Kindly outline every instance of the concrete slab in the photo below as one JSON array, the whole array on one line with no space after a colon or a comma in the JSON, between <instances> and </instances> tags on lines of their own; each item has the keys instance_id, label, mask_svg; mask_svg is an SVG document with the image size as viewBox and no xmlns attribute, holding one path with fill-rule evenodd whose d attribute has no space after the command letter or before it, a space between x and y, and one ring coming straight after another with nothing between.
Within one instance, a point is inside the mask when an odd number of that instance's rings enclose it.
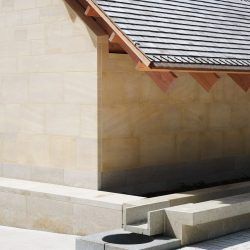
<instances>
[{"instance_id":1,"label":"concrete slab","mask_svg":"<svg viewBox=\"0 0 250 250\"><path fill-rule=\"evenodd\" d=\"M238 216L250 213L250 193L240 195L227 197L215 200L211 200L204 202L192 204L192 203L182 205L168 208L165 209L169 220L175 215L174 221L181 221L182 224L186 225L195 226L195 225L207 223L232 217Z\"/></svg>"},{"instance_id":2,"label":"concrete slab","mask_svg":"<svg viewBox=\"0 0 250 250\"><path fill-rule=\"evenodd\" d=\"M231 233L240 231L249 228L250 222L250 193L234 196L193 204L188 204L167 208L165 209L166 213L165 228L164 233L172 237L180 239L183 245L187 245L211 239Z\"/></svg>"},{"instance_id":3,"label":"concrete slab","mask_svg":"<svg viewBox=\"0 0 250 250\"><path fill-rule=\"evenodd\" d=\"M245 230L247 231L243 231L236 233L232 234L222 237L216 239L203 242L190 246L182 248L180 249L185 250L221 250L225 249L230 250L246 250L250 249L250 230Z\"/></svg>"},{"instance_id":4,"label":"concrete slab","mask_svg":"<svg viewBox=\"0 0 250 250\"><path fill-rule=\"evenodd\" d=\"M116 230L82 237L77 239L76 246L76 250L135 250L150 250L148 249L161 250L175 249L180 247L180 240L174 239L170 239L169 237L161 236L151 237L143 235L139 235L135 234L120 229Z\"/></svg>"},{"instance_id":5,"label":"concrete slab","mask_svg":"<svg viewBox=\"0 0 250 250\"><path fill-rule=\"evenodd\" d=\"M143 221L147 221L148 212L174 206L181 205L187 203L194 203L217 199L229 196L239 195L241 194L250 192L250 181L246 181L244 182L236 183L207 188L181 193L177 193L145 199L139 199L131 202L124 205L123 216L123 224L125 225L125 229L129 231L126 225L131 225L139 223Z\"/></svg>"},{"instance_id":6,"label":"concrete slab","mask_svg":"<svg viewBox=\"0 0 250 250\"><path fill-rule=\"evenodd\" d=\"M125 231L121 229L118 230L110 231L86 236L77 238L76 243L76 250L104 250L106 242L102 239L104 238L114 234L125 234Z\"/></svg>"},{"instance_id":7,"label":"concrete slab","mask_svg":"<svg viewBox=\"0 0 250 250\"><path fill-rule=\"evenodd\" d=\"M122 228L122 222L123 204L131 200L144 199L139 197L93 190L52 184L4 178L0 178L0 204L1 224L5 226L17 227L26 229L41 230L74 235L85 235Z\"/></svg>"},{"instance_id":8,"label":"concrete slab","mask_svg":"<svg viewBox=\"0 0 250 250\"><path fill-rule=\"evenodd\" d=\"M72 202L80 204L95 206L112 209L122 209L123 204L136 201L140 199L144 199L144 197L135 196L94 190L60 185L23 180L7 178L0 177L0 191L13 193L25 195L34 195L44 198L49 198L59 200L65 202Z\"/></svg>"},{"instance_id":9,"label":"concrete slab","mask_svg":"<svg viewBox=\"0 0 250 250\"><path fill-rule=\"evenodd\" d=\"M45 232L15 228L0 226L0 249L3 250L75 250L75 243L77 236Z\"/></svg>"}]
</instances>

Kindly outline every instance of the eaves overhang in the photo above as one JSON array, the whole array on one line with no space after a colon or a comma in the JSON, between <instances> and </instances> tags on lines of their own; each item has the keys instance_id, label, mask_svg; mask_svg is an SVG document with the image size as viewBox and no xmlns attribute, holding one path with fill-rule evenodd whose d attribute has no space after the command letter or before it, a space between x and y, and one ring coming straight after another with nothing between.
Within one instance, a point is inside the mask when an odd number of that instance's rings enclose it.
<instances>
[{"instance_id":1,"label":"eaves overhang","mask_svg":"<svg viewBox=\"0 0 250 250\"><path fill-rule=\"evenodd\" d=\"M162 90L166 91L171 83L177 78L176 74L173 72L189 72L208 92L219 78L218 73L226 73L240 86L246 91L250 88L250 57L241 54L239 58L223 58L213 57L213 54L204 57L199 55L194 57L184 55L180 56L168 56L164 54L167 50L163 54L151 55L147 54L140 43L136 43L109 15L98 2L106 2L101 0L66 0L67 2L76 1L82 5L85 11L85 16L93 19L100 25L107 30L110 37L109 41L112 43L117 43L132 58L136 65L136 69L140 71L146 71ZM121 1L124 2L124 0L108 0L107 2L117 2ZM249 52L250 50L250 43L249 45ZM239 75L236 78L235 75Z\"/></svg>"}]
</instances>

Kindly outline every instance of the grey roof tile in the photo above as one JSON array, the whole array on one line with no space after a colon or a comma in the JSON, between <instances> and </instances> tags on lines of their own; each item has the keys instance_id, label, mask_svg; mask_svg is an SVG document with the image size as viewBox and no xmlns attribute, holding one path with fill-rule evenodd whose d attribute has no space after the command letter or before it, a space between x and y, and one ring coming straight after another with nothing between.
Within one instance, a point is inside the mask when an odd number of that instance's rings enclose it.
<instances>
[{"instance_id":1,"label":"grey roof tile","mask_svg":"<svg viewBox=\"0 0 250 250\"><path fill-rule=\"evenodd\" d=\"M250 0L94 0L98 5L123 32L153 63L157 63L158 66L162 63L180 64L230 66L235 66L250 67Z\"/></svg>"}]
</instances>

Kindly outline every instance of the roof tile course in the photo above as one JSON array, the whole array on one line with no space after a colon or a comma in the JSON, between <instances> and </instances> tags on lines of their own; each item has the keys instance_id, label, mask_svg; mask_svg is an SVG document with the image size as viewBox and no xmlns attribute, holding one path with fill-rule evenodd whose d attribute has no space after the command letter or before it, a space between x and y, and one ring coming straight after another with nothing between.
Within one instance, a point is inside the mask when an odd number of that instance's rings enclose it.
<instances>
[{"instance_id":1,"label":"roof tile course","mask_svg":"<svg viewBox=\"0 0 250 250\"><path fill-rule=\"evenodd\" d=\"M159 67L164 64L188 65L202 65L225 66L250 67L250 1L244 0L140 0L94 0L98 5L123 32L155 65Z\"/></svg>"}]
</instances>

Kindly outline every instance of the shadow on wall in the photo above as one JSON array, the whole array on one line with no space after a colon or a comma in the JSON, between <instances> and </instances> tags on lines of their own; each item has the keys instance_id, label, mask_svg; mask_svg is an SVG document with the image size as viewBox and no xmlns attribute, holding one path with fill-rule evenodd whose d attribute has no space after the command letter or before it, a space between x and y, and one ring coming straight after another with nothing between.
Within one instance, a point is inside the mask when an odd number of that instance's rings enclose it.
<instances>
[{"instance_id":1,"label":"shadow on wall","mask_svg":"<svg viewBox=\"0 0 250 250\"><path fill-rule=\"evenodd\" d=\"M82 25L86 25L89 35L95 48L97 48L97 42L95 38L95 35L92 34L96 32L94 30L96 26L95 24L93 27L93 22L91 22L88 18L88 20L84 17L86 16L81 15L81 18L84 19L84 22L82 22ZM63 2L70 18L73 23L75 23L78 17L78 16L75 11L71 8L65 0L63 0Z\"/></svg>"},{"instance_id":2,"label":"shadow on wall","mask_svg":"<svg viewBox=\"0 0 250 250\"><path fill-rule=\"evenodd\" d=\"M239 160L238 158L230 158L226 159L219 159L201 162L167 166L141 168L108 172L102 172L102 190L137 195L141 195L151 197L177 192L188 191L217 185L233 183L250 179L250 159Z\"/></svg>"}]
</instances>

